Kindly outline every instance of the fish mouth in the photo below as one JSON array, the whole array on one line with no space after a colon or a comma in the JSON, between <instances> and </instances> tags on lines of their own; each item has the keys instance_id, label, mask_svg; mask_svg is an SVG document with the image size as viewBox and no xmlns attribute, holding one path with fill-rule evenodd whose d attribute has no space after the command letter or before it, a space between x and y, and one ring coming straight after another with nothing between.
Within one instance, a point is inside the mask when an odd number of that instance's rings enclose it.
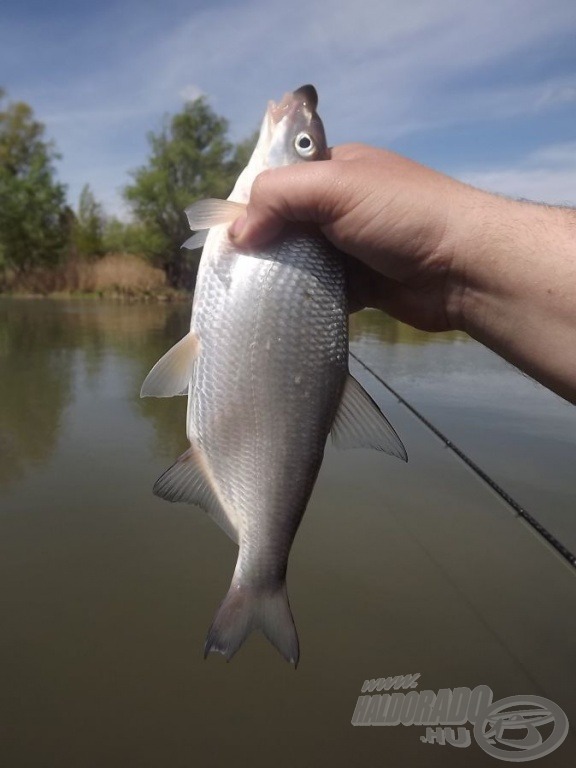
<instances>
[{"instance_id":1,"label":"fish mouth","mask_svg":"<svg viewBox=\"0 0 576 768\"><path fill-rule=\"evenodd\" d=\"M291 114L300 109L306 110L312 114L316 110L318 103L318 95L314 86L310 84L306 84L291 92L287 92L279 102L270 101L268 105L267 115L272 125L276 125L286 116Z\"/></svg>"}]
</instances>

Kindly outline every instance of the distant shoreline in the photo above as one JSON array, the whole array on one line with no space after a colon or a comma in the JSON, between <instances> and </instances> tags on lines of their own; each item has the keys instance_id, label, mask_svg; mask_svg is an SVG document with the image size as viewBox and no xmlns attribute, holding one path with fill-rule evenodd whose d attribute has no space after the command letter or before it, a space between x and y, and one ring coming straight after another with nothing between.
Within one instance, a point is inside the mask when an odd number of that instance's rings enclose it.
<instances>
[{"instance_id":1,"label":"distant shoreline","mask_svg":"<svg viewBox=\"0 0 576 768\"><path fill-rule=\"evenodd\" d=\"M52 267L37 267L17 272L7 271L0 275L0 296L30 299L48 298L53 299L107 299L128 302L168 302L189 301L192 292L170 286L164 269L153 266L142 256L124 253L110 253L96 259L70 259Z\"/></svg>"},{"instance_id":2,"label":"distant shoreline","mask_svg":"<svg viewBox=\"0 0 576 768\"><path fill-rule=\"evenodd\" d=\"M120 290L80 291L27 292L21 291L0 291L0 298L37 301L42 300L58 301L63 300L96 301L116 301L126 303L173 303L188 302L192 300L193 292L188 292L181 289L166 288L162 290L146 291L124 289Z\"/></svg>"}]
</instances>

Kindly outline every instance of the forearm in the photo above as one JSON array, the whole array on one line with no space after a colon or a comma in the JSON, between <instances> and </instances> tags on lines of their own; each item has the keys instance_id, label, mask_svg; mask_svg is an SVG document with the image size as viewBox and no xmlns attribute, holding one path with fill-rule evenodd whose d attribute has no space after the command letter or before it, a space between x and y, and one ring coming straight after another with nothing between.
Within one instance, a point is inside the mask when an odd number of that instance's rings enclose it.
<instances>
[{"instance_id":1,"label":"forearm","mask_svg":"<svg viewBox=\"0 0 576 768\"><path fill-rule=\"evenodd\" d=\"M462 259L454 258L453 289L449 300L454 324L568 400L576 402L576 211L514 201L478 192L477 205L464 216L458 231L467 233L456 246L464 255Z\"/></svg>"},{"instance_id":2,"label":"forearm","mask_svg":"<svg viewBox=\"0 0 576 768\"><path fill-rule=\"evenodd\" d=\"M412 325L432 332L460 328L570 401L576 403L576 211L514 201L479 190L390 152L361 145L347 145L333 149L332 160L264 172L254 183L246 217L232 228L239 247L255 247L275 238L287 222L314 222L339 249L353 257L349 280L353 305L377 307Z\"/></svg>"}]
</instances>

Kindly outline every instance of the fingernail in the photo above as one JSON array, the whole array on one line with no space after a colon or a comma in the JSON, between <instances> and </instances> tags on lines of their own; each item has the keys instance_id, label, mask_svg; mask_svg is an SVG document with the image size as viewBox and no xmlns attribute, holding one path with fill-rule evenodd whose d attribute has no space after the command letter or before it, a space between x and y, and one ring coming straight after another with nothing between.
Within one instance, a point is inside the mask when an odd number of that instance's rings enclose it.
<instances>
[{"instance_id":1,"label":"fingernail","mask_svg":"<svg viewBox=\"0 0 576 768\"><path fill-rule=\"evenodd\" d=\"M230 227L229 232L230 236L234 239L237 239L241 234L244 229L247 219L247 215L244 213L235 220Z\"/></svg>"}]
</instances>

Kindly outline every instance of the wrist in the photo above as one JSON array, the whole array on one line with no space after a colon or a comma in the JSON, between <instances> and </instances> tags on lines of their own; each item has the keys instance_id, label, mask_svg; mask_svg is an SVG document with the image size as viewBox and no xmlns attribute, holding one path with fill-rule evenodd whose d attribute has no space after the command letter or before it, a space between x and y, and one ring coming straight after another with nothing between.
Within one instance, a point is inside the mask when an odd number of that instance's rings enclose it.
<instances>
[{"instance_id":1,"label":"wrist","mask_svg":"<svg viewBox=\"0 0 576 768\"><path fill-rule=\"evenodd\" d=\"M566 351L573 342L576 316L573 297L576 284L576 214L571 210L532 203L513 201L491 195L473 208L475 225L470 227L469 237L459 241L458 247L464 249L466 255L454 259L455 268L452 276L452 321L455 327L464 331L554 391L574 402L575 395L576 367Z\"/></svg>"},{"instance_id":2,"label":"wrist","mask_svg":"<svg viewBox=\"0 0 576 768\"><path fill-rule=\"evenodd\" d=\"M528 282L535 269L541 269L541 256L534 247L534 229L541 227L540 217L547 209L532 203L519 202L468 187L451 209L451 225L447 227L444 246L449 255L445 258L450 265L449 278L446 282L446 312L452 328L464 331L477 338L482 331L493 324L495 313L499 315L509 302L525 300L530 292Z\"/></svg>"},{"instance_id":3,"label":"wrist","mask_svg":"<svg viewBox=\"0 0 576 768\"><path fill-rule=\"evenodd\" d=\"M483 251L487 250L485 242L487 236L486 225L494 220L492 208L498 198L451 179L451 185L437 202L436 207L444 214L442 234L435 240L434 250L428 255L428 263L441 279L447 329L468 331L471 317L475 314L480 286L477 268L484 258Z\"/></svg>"}]
</instances>

